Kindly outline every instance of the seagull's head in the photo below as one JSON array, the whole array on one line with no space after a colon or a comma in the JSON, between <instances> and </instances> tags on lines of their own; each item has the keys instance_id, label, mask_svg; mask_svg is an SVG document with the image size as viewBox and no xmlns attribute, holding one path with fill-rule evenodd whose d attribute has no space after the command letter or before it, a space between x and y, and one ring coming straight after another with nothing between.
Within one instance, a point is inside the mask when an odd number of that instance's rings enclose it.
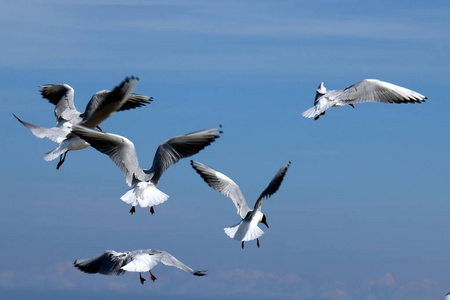
<instances>
[{"instance_id":1,"label":"seagull's head","mask_svg":"<svg viewBox=\"0 0 450 300\"><path fill-rule=\"evenodd\" d=\"M269 227L269 226L266 219L266 215L264 213L260 222L264 224L264 226L265 224L268 229Z\"/></svg>"},{"instance_id":2,"label":"seagull's head","mask_svg":"<svg viewBox=\"0 0 450 300\"><path fill-rule=\"evenodd\" d=\"M317 93L322 95L326 94L327 90L325 87L323 82L321 82L317 90L316 91Z\"/></svg>"}]
</instances>

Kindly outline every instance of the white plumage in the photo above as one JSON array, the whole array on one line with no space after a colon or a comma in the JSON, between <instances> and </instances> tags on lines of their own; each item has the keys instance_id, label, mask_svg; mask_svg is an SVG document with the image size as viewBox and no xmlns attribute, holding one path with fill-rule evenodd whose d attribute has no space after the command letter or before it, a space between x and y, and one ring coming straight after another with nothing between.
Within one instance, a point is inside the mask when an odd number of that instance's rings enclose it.
<instances>
[{"instance_id":1,"label":"white plumage","mask_svg":"<svg viewBox=\"0 0 450 300\"><path fill-rule=\"evenodd\" d=\"M134 214L136 205L143 207L150 207L150 213L154 213L153 206L159 205L167 200L170 197L156 188L163 173L172 165L182 159L196 154L216 140L222 132L219 126L171 138L159 145L154 157L153 163L151 169L142 169L139 165L138 159L134 145L131 141L122 136L101 132L86 128L82 126L74 125L72 133L78 136L84 140L97 150L109 156L123 172L126 182L131 188L130 190L121 197L121 200L128 204L132 205L130 213Z\"/></svg>"},{"instance_id":2,"label":"white plumage","mask_svg":"<svg viewBox=\"0 0 450 300\"><path fill-rule=\"evenodd\" d=\"M57 169L62 165L65 159L67 152L71 150L82 150L90 145L75 135L69 134L73 125L79 124L89 128L96 128L107 118L111 116L117 111L127 110L138 107L144 106L152 101L151 97L144 96L132 93L137 84L138 77L126 77L120 84L110 91L106 90L100 91L93 95L86 108L84 114L77 111L74 104L74 92L73 88L66 84L45 85L41 87L41 95L51 103L55 105L54 115L55 114L57 126L52 128L47 128L35 125L24 121L14 115L19 122L29 129L37 138L48 138L54 142L59 143L58 147L45 154L44 160L50 161L60 157Z\"/></svg>"},{"instance_id":3,"label":"white plumage","mask_svg":"<svg viewBox=\"0 0 450 300\"><path fill-rule=\"evenodd\" d=\"M79 259L74 262L75 266L82 271L88 273L98 273L106 275L123 275L126 271L131 272L139 272L140 280L143 285L145 280L141 274L143 272L150 272L151 280L155 281L157 278L152 274L151 270L160 262L169 266L173 266L191 274L198 276L202 276L206 275L206 271L197 271L192 269L181 262L169 253L164 251L147 249L149 250L136 250L131 252L127 251L122 253L111 250L106 251L99 256L83 259Z\"/></svg>"},{"instance_id":4,"label":"white plumage","mask_svg":"<svg viewBox=\"0 0 450 300\"><path fill-rule=\"evenodd\" d=\"M258 198L252 211L248 206L239 187L235 182L225 175L201 163L191 160L191 165L204 180L208 185L231 199L237 208L237 213L241 216L242 220L237 224L224 229L225 233L231 238L242 242L242 248L244 248L244 242L256 239L259 248L259 237L263 235L265 232L258 227L258 223L262 223L269 227L266 220L266 216L261 211L261 207L264 199L269 197L277 191L291 163L289 162L278 171L267 187Z\"/></svg>"},{"instance_id":5,"label":"white plumage","mask_svg":"<svg viewBox=\"0 0 450 300\"><path fill-rule=\"evenodd\" d=\"M327 91L322 82L316 91L316 96L313 107L303 112L302 115L307 118L313 118L316 120L322 115L324 115L326 110L334 106L338 106L351 105L353 108L355 103L373 102L396 103L420 103L425 101L426 97L414 91L389 83L373 79L365 79L341 90L333 90Z\"/></svg>"}]
</instances>

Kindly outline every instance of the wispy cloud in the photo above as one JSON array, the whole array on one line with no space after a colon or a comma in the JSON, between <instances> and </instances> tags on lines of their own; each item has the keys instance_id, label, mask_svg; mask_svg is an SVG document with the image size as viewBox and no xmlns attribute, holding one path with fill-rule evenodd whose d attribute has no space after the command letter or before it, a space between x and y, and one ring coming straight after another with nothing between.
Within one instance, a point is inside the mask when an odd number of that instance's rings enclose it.
<instances>
[{"instance_id":1,"label":"wispy cloud","mask_svg":"<svg viewBox=\"0 0 450 300\"><path fill-rule=\"evenodd\" d=\"M155 270L158 280L154 283L148 282L142 288L139 282L137 274L129 273L121 277L86 274L74 269L72 262L59 262L44 270L20 272L11 270L0 270L0 288L54 291L114 292L126 294L145 294L151 286L152 291L165 295L201 297L216 297L220 295L231 298L236 297L252 299L261 298L304 299L355 300L375 300L390 299L394 300L409 299L431 299L431 293L436 290L437 282L426 278L408 282L400 280L388 272L377 278L362 280L358 282L341 281L331 282L313 282L294 273L279 274L255 269L230 269L199 278L191 276L181 271L172 268Z\"/></svg>"}]
</instances>

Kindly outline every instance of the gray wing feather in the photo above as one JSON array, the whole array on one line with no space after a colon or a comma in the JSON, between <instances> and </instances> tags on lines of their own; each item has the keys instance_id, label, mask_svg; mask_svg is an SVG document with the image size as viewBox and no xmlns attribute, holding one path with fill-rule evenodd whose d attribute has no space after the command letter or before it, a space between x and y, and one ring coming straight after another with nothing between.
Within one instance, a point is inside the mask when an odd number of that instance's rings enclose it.
<instances>
[{"instance_id":1,"label":"gray wing feather","mask_svg":"<svg viewBox=\"0 0 450 300\"><path fill-rule=\"evenodd\" d=\"M151 169L143 171L148 174L153 174L151 181L156 185L164 171L181 159L191 156L199 152L217 139L223 131L219 131L221 124L219 126L204 130L195 132L180 136L177 136L167 140L159 146L156 152Z\"/></svg>"},{"instance_id":2,"label":"gray wing feather","mask_svg":"<svg viewBox=\"0 0 450 300\"><path fill-rule=\"evenodd\" d=\"M58 122L62 119L69 121L81 114L76 108L74 104L74 92L73 88L66 84L49 84L40 86L40 90L42 97L46 99L51 103L55 105L55 109L54 112Z\"/></svg>"},{"instance_id":3,"label":"gray wing feather","mask_svg":"<svg viewBox=\"0 0 450 300\"><path fill-rule=\"evenodd\" d=\"M64 140L69 132L68 130L65 130L59 127L47 128L32 124L24 121L19 118L15 115L13 114L14 117L23 125L30 130L33 134L34 135L39 138L47 138L53 141L53 142L60 143Z\"/></svg>"},{"instance_id":4,"label":"gray wing feather","mask_svg":"<svg viewBox=\"0 0 450 300\"><path fill-rule=\"evenodd\" d=\"M352 85L342 90L331 91L329 97L330 99L342 101L348 103L378 102L391 103L420 103L425 101L426 97L418 93L394 84L372 79L366 79Z\"/></svg>"},{"instance_id":5,"label":"gray wing feather","mask_svg":"<svg viewBox=\"0 0 450 300\"><path fill-rule=\"evenodd\" d=\"M235 205L237 209L237 213L243 218L244 218L250 210L241 191L239 187L235 182L225 175L205 165L195 161L191 160L191 165L209 186L223 194L224 196L228 197L232 200Z\"/></svg>"},{"instance_id":6,"label":"gray wing feather","mask_svg":"<svg viewBox=\"0 0 450 300\"><path fill-rule=\"evenodd\" d=\"M260 209L264 199L269 197L275 193L278 190L291 163L292 162L289 162L281 168L276 174L269 184L267 188L262 192L255 204L254 209L255 210Z\"/></svg>"},{"instance_id":7,"label":"gray wing feather","mask_svg":"<svg viewBox=\"0 0 450 300\"><path fill-rule=\"evenodd\" d=\"M100 91L93 95L87 106L83 117L83 121L79 124L89 128L94 128L117 111L121 109L122 106L127 100L136 86L138 81L138 77L130 76L132 77L127 77L122 82L111 91ZM137 101L137 99L133 97L133 101Z\"/></svg>"},{"instance_id":8,"label":"gray wing feather","mask_svg":"<svg viewBox=\"0 0 450 300\"><path fill-rule=\"evenodd\" d=\"M98 273L106 275L121 275L127 271L120 269L125 265L126 265L129 259L129 253L122 253L110 250L105 252L99 256L83 259L75 260L74 265L79 269L84 272L89 273Z\"/></svg>"},{"instance_id":9,"label":"gray wing feather","mask_svg":"<svg viewBox=\"0 0 450 300\"><path fill-rule=\"evenodd\" d=\"M191 274L198 276L202 276L206 275L205 271L197 271L192 269L181 262L173 256L170 254L164 251L159 251L161 254L161 262L166 265L169 266L173 266Z\"/></svg>"},{"instance_id":10,"label":"gray wing feather","mask_svg":"<svg viewBox=\"0 0 450 300\"><path fill-rule=\"evenodd\" d=\"M128 97L126 102L122 104L122 105L118 111L121 111L133 109L139 107L145 106L146 104L150 104L152 100L153 102L153 97L146 96L138 94L133 93Z\"/></svg>"},{"instance_id":11,"label":"gray wing feather","mask_svg":"<svg viewBox=\"0 0 450 300\"><path fill-rule=\"evenodd\" d=\"M118 135L101 132L83 127L84 126L75 125L72 130L72 133L78 136L84 140L97 150L109 156L121 170L125 176L127 184L131 186L133 183L133 178L141 179L144 175L142 169L140 168L134 145L131 141L124 137Z\"/></svg>"}]
</instances>

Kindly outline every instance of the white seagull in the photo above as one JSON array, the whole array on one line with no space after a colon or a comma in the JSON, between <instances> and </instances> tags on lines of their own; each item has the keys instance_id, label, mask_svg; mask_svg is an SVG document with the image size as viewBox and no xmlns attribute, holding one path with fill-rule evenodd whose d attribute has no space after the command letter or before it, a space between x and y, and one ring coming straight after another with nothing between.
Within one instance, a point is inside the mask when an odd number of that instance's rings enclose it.
<instances>
[{"instance_id":1,"label":"white seagull","mask_svg":"<svg viewBox=\"0 0 450 300\"><path fill-rule=\"evenodd\" d=\"M259 246L260 248L259 237L265 233L257 226L260 222L264 224L269 228L265 215L261 211L261 207L264 199L269 197L275 193L279 188L284 177L291 163L290 161L282 167L276 174L267 187L258 198L254 206L253 210L250 210L242 193L239 187L235 182L225 175L201 163L191 160L191 165L209 186L231 199L237 208L237 213L241 216L242 220L237 224L224 229L225 233L231 238L242 242L241 247L244 248L244 242L256 239L258 248Z\"/></svg>"},{"instance_id":2,"label":"white seagull","mask_svg":"<svg viewBox=\"0 0 450 300\"><path fill-rule=\"evenodd\" d=\"M152 165L150 169L142 169L139 165L137 154L133 143L123 136L101 132L86 128L82 126L75 125L71 132L84 140L97 150L109 156L121 170L125 176L126 182L131 188L128 192L121 197L121 200L128 204L133 205L130 211L131 215L135 212L135 208L138 204L142 207L150 207L150 213L154 213L153 206L161 204L170 197L156 188L157 185L164 171L179 160L193 155L199 152L218 138L223 131L220 131L221 125L211 128L171 138L160 144L155 154Z\"/></svg>"},{"instance_id":3,"label":"white seagull","mask_svg":"<svg viewBox=\"0 0 450 300\"><path fill-rule=\"evenodd\" d=\"M326 110L334 106L340 106L349 105L353 107L355 103L373 102L396 103L418 103L425 102L426 97L418 93L408 89L389 83L374 79L365 79L341 90L332 90L328 91L324 86L323 82L321 83L316 91L316 95L313 107L303 112L302 115L307 118L313 118L316 120L322 115L324 115Z\"/></svg>"},{"instance_id":4,"label":"white seagull","mask_svg":"<svg viewBox=\"0 0 450 300\"><path fill-rule=\"evenodd\" d=\"M121 111L143 106L149 103L153 98L132 93L139 79L136 77L132 76L127 78L111 91L106 90L100 91L93 95L86 108L84 114L77 111L74 104L74 90L69 85L65 84L47 85L41 86L41 95L56 107L54 111L57 123L57 127L47 128L28 123L22 120L15 115L13 116L32 132L37 138L48 138L60 145L56 148L48 153L43 157L47 162L55 159L59 156L60 160L57 166L57 170L63 164L68 151L84 149L90 145L78 137L70 134L70 130L73 125L79 124L89 128L96 128L100 129L99 124L112 115L117 111Z\"/></svg>"},{"instance_id":5,"label":"white seagull","mask_svg":"<svg viewBox=\"0 0 450 300\"><path fill-rule=\"evenodd\" d=\"M152 281L158 279L152 274L151 270L160 262L168 266L173 266L191 274L198 276L202 276L207 275L205 271L196 271L187 266L165 251L155 250L147 249L149 250L140 250L120 252L109 250L98 256L90 258L75 260L74 265L83 272L90 273L98 273L106 275L123 275L126 271L131 272L139 272L140 281L143 285L146 279L142 277L141 272L149 272Z\"/></svg>"}]
</instances>

